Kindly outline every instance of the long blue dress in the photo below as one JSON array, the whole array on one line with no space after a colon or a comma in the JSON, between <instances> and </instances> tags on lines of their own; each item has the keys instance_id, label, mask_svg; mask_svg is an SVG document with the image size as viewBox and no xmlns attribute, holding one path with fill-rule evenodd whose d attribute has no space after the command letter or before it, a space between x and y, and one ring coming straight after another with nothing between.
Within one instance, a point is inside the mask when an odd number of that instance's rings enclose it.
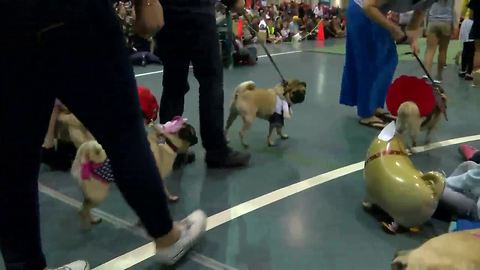
<instances>
[{"instance_id":1,"label":"long blue dress","mask_svg":"<svg viewBox=\"0 0 480 270\"><path fill-rule=\"evenodd\" d=\"M357 113L359 117L364 118L370 117L374 115L377 108L383 108L385 102L387 90L392 81L395 70L398 63L398 57L395 43L388 31L377 24L365 15L362 8L354 0L350 0L349 7L347 11L347 21L348 25L346 47L346 56L340 96L340 103L349 106L357 106Z\"/></svg>"}]
</instances>

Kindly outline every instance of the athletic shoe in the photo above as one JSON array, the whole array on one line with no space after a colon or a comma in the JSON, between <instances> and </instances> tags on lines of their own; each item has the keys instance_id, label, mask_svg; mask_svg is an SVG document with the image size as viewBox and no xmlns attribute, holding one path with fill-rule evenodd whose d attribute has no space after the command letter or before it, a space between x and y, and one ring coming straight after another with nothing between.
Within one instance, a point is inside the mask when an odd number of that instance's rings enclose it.
<instances>
[{"instance_id":1,"label":"athletic shoe","mask_svg":"<svg viewBox=\"0 0 480 270\"><path fill-rule=\"evenodd\" d=\"M64 266L59 268L51 269L49 270L90 270L90 266L89 266L88 262L81 260L77 261L76 261Z\"/></svg>"},{"instance_id":2,"label":"athletic shoe","mask_svg":"<svg viewBox=\"0 0 480 270\"><path fill-rule=\"evenodd\" d=\"M471 74L465 74L464 79L467 81L473 81L474 78L473 77Z\"/></svg>"},{"instance_id":3,"label":"athletic shoe","mask_svg":"<svg viewBox=\"0 0 480 270\"><path fill-rule=\"evenodd\" d=\"M204 212L200 210L197 210L188 216L188 217L176 224L177 227L180 231L180 238L176 243L169 247L156 250L156 257L160 263L168 265L172 265L179 261L195 244L201 236L205 233L206 229L207 222L207 218Z\"/></svg>"},{"instance_id":4,"label":"athletic shoe","mask_svg":"<svg viewBox=\"0 0 480 270\"><path fill-rule=\"evenodd\" d=\"M468 74L464 71L460 71L458 74L459 77L462 78L466 78L464 77Z\"/></svg>"}]
</instances>

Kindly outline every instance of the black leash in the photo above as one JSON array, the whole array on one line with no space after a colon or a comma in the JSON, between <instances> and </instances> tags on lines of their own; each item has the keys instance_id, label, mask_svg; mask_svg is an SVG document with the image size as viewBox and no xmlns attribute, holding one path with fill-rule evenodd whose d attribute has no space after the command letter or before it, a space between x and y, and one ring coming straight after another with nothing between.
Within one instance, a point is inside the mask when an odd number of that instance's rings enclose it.
<instances>
[{"instance_id":1,"label":"black leash","mask_svg":"<svg viewBox=\"0 0 480 270\"><path fill-rule=\"evenodd\" d=\"M263 48L267 55L267 56L277 72L281 79L282 85L285 86L287 85L287 82L281 72L277 65L273 59L269 51L263 42L260 42L261 47ZM246 13L248 12L244 11L244 17L249 28L256 33L258 33L252 26L251 20L250 19Z\"/></svg>"},{"instance_id":2,"label":"black leash","mask_svg":"<svg viewBox=\"0 0 480 270\"><path fill-rule=\"evenodd\" d=\"M446 111L447 106L446 103L445 99L443 97L444 92L439 85L435 82L430 74L424 65L424 64L420 59L417 54L416 54L412 52L408 52L404 54L407 55L412 55L414 56L428 78L432 85L435 94L437 106L443 114L446 120L448 121L448 117Z\"/></svg>"}]
</instances>

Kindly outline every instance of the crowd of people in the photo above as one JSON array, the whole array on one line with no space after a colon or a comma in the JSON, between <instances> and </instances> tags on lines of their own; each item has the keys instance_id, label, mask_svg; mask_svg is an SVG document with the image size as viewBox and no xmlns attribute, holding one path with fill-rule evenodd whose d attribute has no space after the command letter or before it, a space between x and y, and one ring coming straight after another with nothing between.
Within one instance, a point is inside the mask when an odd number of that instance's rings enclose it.
<instances>
[{"instance_id":1,"label":"crowd of people","mask_svg":"<svg viewBox=\"0 0 480 270\"><path fill-rule=\"evenodd\" d=\"M248 15L252 23L251 25L244 24L242 35L236 37L242 38L245 43L253 42L257 41L257 33L261 32L265 32L265 40L269 43L290 42L296 36L297 41L308 39L316 39L317 34L319 27L323 27L323 31L325 34L325 38L340 38L345 36L346 26L346 22L344 12L342 9L319 4L314 7L304 3L286 2L279 4L263 6L258 2L253 8L247 9Z\"/></svg>"}]
</instances>

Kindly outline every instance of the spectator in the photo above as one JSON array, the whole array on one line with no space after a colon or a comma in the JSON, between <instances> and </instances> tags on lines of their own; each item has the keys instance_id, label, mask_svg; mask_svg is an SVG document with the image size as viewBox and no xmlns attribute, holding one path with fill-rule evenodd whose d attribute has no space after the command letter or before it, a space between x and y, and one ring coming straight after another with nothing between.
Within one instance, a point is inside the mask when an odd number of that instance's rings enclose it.
<instances>
[{"instance_id":1,"label":"spectator","mask_svg":"<svg viewBox=\"0 0 480 270\"><path fill-rule=\"evenodd\" d=\"M443 71L446 64L447 52L452 33L458 32L452 28L457 29L458 23L455 15L454 14L454 0L439 0L431 6L428 15L427 42L427 48L425 54L424 61L426 69L430 74L432 69L434 56L438 47L439 51L438 56L437 71L435 83L441 83ZM428 78L425 74L424 79Z\"/></svg>"}]
</instances>

